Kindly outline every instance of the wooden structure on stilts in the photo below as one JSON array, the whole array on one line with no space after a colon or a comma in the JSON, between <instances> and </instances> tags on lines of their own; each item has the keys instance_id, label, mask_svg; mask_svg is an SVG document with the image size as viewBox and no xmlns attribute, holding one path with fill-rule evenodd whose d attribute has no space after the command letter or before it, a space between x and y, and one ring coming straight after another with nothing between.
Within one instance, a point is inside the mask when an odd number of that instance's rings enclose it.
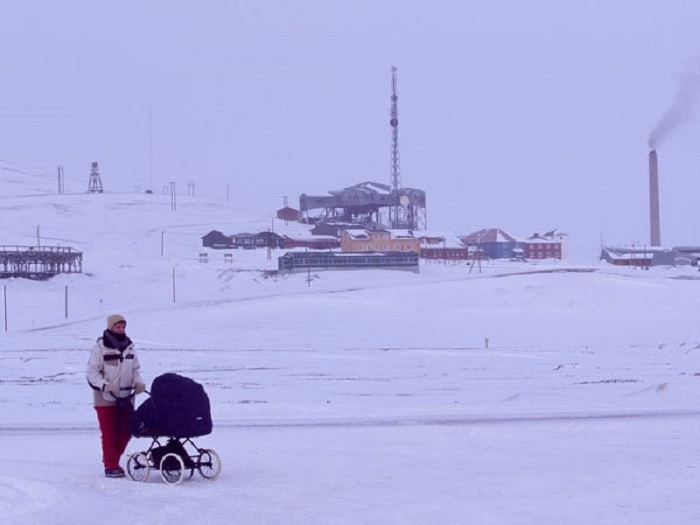
<instances>
[{"instance_id":1,"label":"wooden structure on stilts","mask_svg":"<svg viewBox=\"0 0 700 525\"><path fill-rule=\"evenodd\" d=\"M0 278L20 277L41 280L45 280L60 273L82 273L82 252L77 251L70 247L54 246L29 247L24 246L0 246Z\"/></svg>"}]
</instances>

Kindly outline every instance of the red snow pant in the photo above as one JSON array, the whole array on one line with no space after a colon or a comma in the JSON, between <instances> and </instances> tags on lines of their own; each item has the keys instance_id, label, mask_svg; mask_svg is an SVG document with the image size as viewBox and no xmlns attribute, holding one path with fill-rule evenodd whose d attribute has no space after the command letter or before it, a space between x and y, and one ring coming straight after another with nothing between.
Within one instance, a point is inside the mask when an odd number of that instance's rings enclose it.
<instances>
[{"instance_id":1,"label":"red snow pant","mask_svg":"<svg viewBox=\"0 0 700 525\"><path fill-rule=\"evenodd\" d=\"M103 461L105 469L114 469L119 467L119 462L120 458L124 452L131 437L130 420L133 409L129 407L105 406L96 406L97 415L101 434L101 441L103 456Z\"/></svg>"}]
</instances>

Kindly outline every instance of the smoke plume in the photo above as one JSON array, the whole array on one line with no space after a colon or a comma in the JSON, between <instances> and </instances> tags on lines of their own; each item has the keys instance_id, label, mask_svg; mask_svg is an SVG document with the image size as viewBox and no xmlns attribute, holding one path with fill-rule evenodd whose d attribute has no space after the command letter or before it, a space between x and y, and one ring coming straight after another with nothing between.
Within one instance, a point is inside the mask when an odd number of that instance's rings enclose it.
<instances>
[{"instance_id":1,"label":"smoke plume","mask_svg":"<svg viewBox=\"0 0 700 525\"><path fill-rule=\"evenodd\" d=\"M688 122L693 119L695 106L700 99L700 60L697 60L688 67L679 78L679 86L671 105L664 115L662 116L650 134L648 142L649 148L653 150L680 126Z\"/></svg>"}]
</instances>

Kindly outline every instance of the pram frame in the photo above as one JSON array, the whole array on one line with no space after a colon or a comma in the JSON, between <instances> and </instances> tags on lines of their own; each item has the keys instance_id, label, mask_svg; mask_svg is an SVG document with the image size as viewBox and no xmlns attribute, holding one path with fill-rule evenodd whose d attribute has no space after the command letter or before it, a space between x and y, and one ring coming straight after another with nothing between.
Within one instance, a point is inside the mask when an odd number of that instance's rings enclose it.
<instances>
[{"instance_id":1,"label":"pram frame","mask_svg":"<svg viewBox=\"0 0 700 525\"><path fill-rule=\"evenodd\" d=\"M132 453L128 456L126 466L126 473L131 480L139 482L146 482L151 470L159 470L162 480L171 485L180 484L185 478L187 471L189 471L188 479L192 478L196 469L204 479L213 481L219 476L222 464L219 455L212 449L198 447L190 437L182 438L177 438L165 436L152 436L152 442L146 451ZM166 453L158 459L158 454L154 454L158 449L170 445L181 450ZM168 442L160 442L166 438Z\"/></svg>"}]
</instances>

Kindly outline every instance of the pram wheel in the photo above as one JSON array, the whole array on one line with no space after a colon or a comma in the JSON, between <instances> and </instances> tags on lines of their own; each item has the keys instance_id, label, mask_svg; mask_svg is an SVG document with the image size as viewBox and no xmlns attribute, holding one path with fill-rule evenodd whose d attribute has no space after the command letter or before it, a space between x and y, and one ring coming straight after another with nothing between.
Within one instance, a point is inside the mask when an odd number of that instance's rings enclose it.
<instances>
[{"instance_id":1,"label":"pram wheel","mask_svg":"<svg viewBox=\"0 0 700 525\"><path fill-rule=\"evenodd\" d=\"M161 478L167 483L172 485L179 484L184 479L185 473L185 466L183 460L178 454L172 453L168 453L161 459L160 468Z\"/></svg>"},{"instance_id":2,"label":"pram wheel","mask_svg":"<svg viewBox=\"0 0 700 525\"><path fill-rule=\"evenodd\" d=\"M127 474L131 480L138 482L145 482L148 478L150 471L150 467L148 459L145 453L134 453L128 456L126 465Z\"/></svg>"},{"instance_id":3,"label":"pram wheel","mask_svg":"<svg viewBox=\"0 0 700 525\"><path fill-rule=\"evenodd\" d=\"M202 476L203 477L210 480L215 480L220 473L222 464L219 455L212 449L202 449L197 461L197 468Z\"/></svg>"}]
</instances>

